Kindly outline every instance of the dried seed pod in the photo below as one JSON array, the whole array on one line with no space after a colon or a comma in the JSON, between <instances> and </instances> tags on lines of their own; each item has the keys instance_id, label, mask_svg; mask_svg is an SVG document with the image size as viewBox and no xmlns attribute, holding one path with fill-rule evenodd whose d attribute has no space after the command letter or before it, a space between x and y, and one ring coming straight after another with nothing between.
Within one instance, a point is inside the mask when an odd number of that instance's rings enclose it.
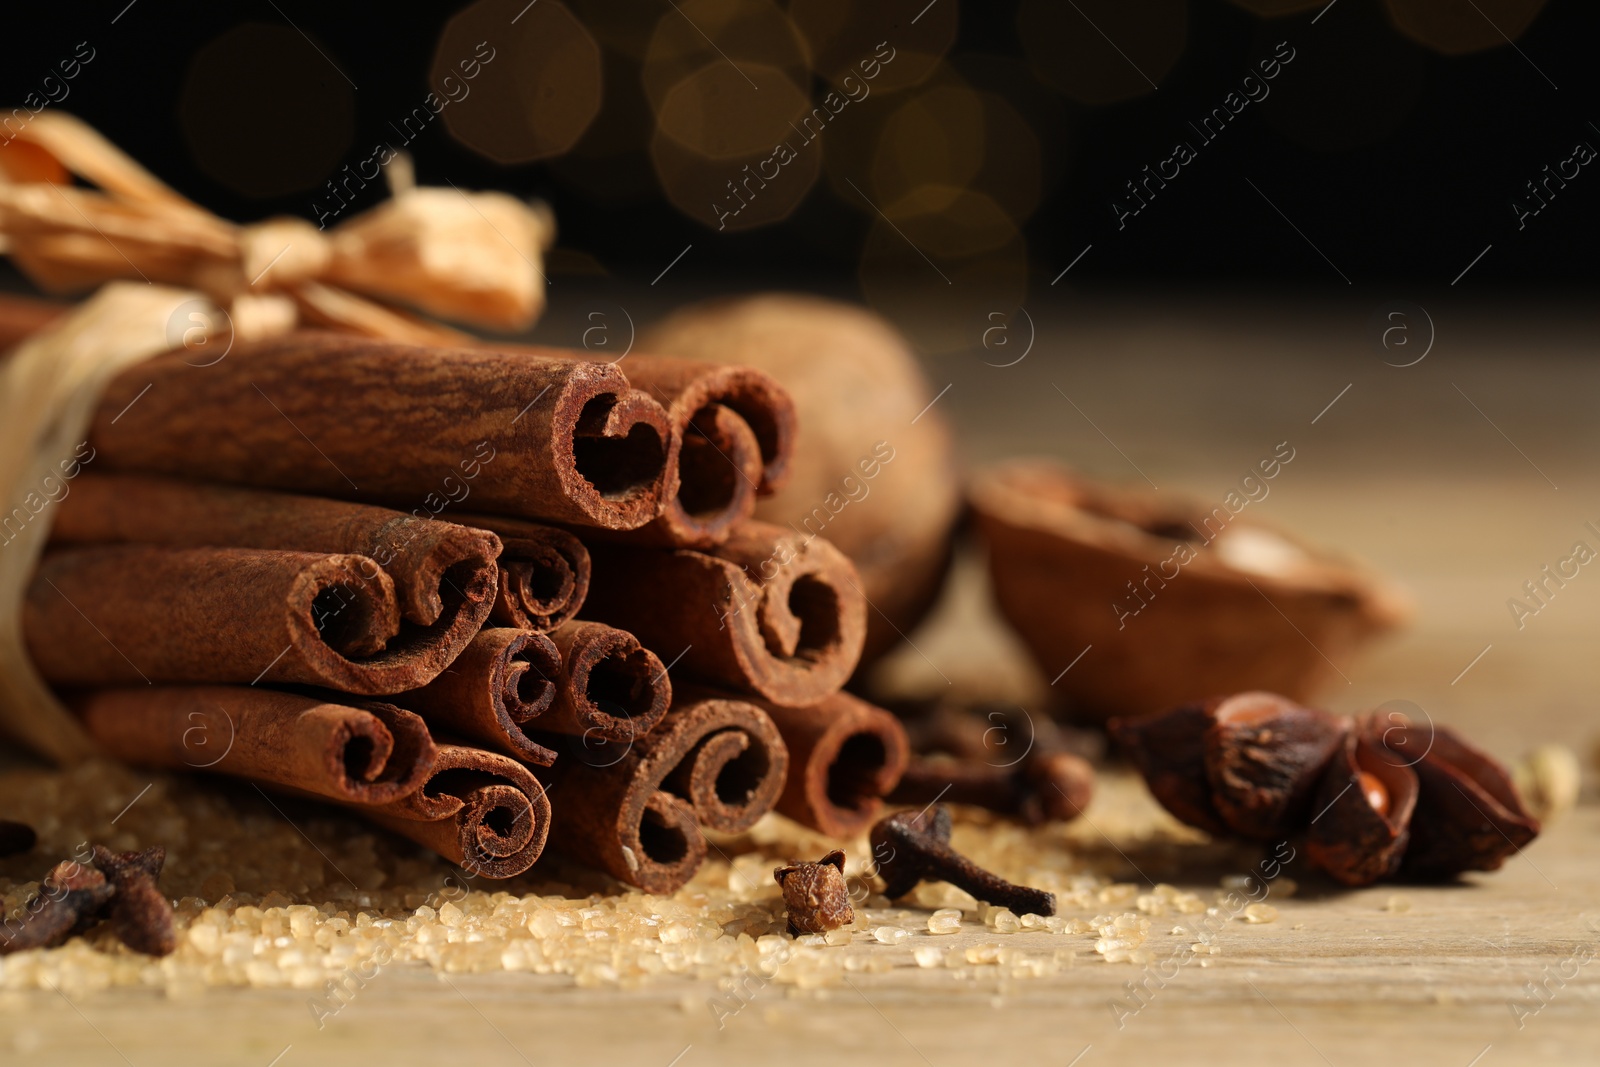
<instances>
[{"instance_id":1,"label":"dried seed pod","mask_svg":"<svg viewBox=\"0 0 1600 1067\"><path fill-rule=\"evenodd\" d=\"M1311 863L1342 883L1352 886L1366 886L1395 874L1410 841L1409 829L1419 794L1417 775L1380 742L1370 721L1349 732L1325 770L1314 801L1307 851Z\"/></svg>"},{"instance_id":2,"label":"dried seed pod","mask_svg":"<svg viewBox=\"0 0 1600 1067\"><path fill-rule=\"evenodd\" d=\"M1110 719L1107 729L1126 757L1142 775L1155 799L1180 821L1215 836L1226 836L1231 831L1214 802L1205 764L1205 738L1213 721L1207 704L1187 704L1163 712L1131 718Z\"/></svg>"},{"instance_id":3,"label":"dried seed pod","mask_svg":"<svg viewBox=\"0 0 1600 1067\"><path fill-rule=\"evenodd\" d=\"M1255 840L1280 840L1305 823L1311 800L1323 770L1349 730L1348 722L1324 712L1301 706L1272 693L1248 692L1207 703L1212 720L1204 739L1205 764L1214 804L1226 824L1236 835Z\"/></svg>"},{"instance_id":4,"label":"dried seed pod","mask_svg":"<svg viewBox=\"0 0 1600 1067\"><path fill-rule=\"evenodd\" d=\"M845 855L842 850L833 850L816 862L800 862L774 869L774 878L782 890L788 914L788 929L791 934L822 933L849 925L855 919L843 874Z\"/></svg>"},{"instance_id":5,"label":"dried seed pod","mask_svg":"<svg viewBox=\"0 0 1600 1067\"><path fill-rule=\"evenodd\" d=\"M1446 879L1468 870L1497 870L1508 857L1538 835L1540 824L1525 808L1505 767L1443 726L1432 725L1431 729L1391 729L1385 732L1384 744L1413 768L1421 787L1411 827L1412 839L1403 859L1401 874L1423 880Z\"/></svg>"}]
</instances>

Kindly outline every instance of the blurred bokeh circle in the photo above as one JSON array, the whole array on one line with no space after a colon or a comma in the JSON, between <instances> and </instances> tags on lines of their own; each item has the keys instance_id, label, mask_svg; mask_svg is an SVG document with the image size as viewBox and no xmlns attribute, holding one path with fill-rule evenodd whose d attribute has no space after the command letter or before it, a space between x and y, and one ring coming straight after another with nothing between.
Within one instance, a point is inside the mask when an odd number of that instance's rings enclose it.
<instances>
[{"instance_id":1,"label":"blurred bokeh circle","mask_svg":"<svg viewBox=\"0 0 1600 1067\"><path fill-rule=\"evenodd\" d=\"M720 63L756 98L769 90L769 78L776 72L775 85L809 86L810 68L805 45L783 11L768 0L678 0L666 6L656 22L643 59L642 78L647 98L658 114L674 91L687 79L698 75L714 63Z\"/></svg>"},{"instance_id":2,"label":"blurred bokeh circle","mask_svg":"<svg viewBox=\"0 0 1600 1067\"><path fill-rule=\"evenodd\" d=\"M837 86L845 76L868 77L875 92L890 92L923 82L955 42L959 23L958 0L937 0L918 10L918 5L880 0L790 0L789 16L808 44L816 72L828 82Z\"/></svg>"},{"instance_id":3,"label":"blurred bokeh circle","mask_svg":"<svg viewBox=\"0 0 1600 1067\"><path fill-rule=\"evenodd\" d=\"M1179 59L1186 46L1188 23L1188 0L1143 0L1137 4L1124 0L1024 0L1016 17L1022 45L1038 78L1083 104L1100 105L1132 99L1154 92Z\"/></svg>"},{"instance_id":4,"label":"blurred bokeh circle","mask_svg":"<svg viewBox=\"0 0 1600 1067\"><path fill-rule=\"evenodd\" d=\"M193 54L177 102L180 124L192 157L203 172L238 194L266 198L317 188L351 148L354 126L354 89L327 54L327 46L315 44L288 26L248 21L217 36Z\"/></svg>"},{"instance_id":5,"label":"blurred bokeh circle","mask_svg":"<svg viewBox=\"0 0 1600 1067\"><path fill-rule=\"evenodd\" d=\"M501 164L519 164L557 156L571 149L595 119L603 99L603 74L600 47L582 24L560 0L478 0L453 16L441 32L430 70L430 87L443 102L441 116L451 136L477 153Z\"/></svg>"},{"instance_id":6,"label":"blurred bokeh circle","mask_svg":"<svg viewBox=\"0 0 1600 1067\"><path fill-rule=\"evenodd\" d=\"M1419 43L1446 55L1461 55L1503 45L1518 38L1545 6L1546 0L1386 0L1389 17L1398 30Z\"/></svg>"}]
</instances>

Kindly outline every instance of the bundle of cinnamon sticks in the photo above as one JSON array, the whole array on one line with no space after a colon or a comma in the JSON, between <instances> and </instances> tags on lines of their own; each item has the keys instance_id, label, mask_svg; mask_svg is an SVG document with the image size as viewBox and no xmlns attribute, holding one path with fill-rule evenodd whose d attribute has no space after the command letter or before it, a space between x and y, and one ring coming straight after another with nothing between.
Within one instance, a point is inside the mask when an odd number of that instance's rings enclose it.
<instances>
[{"instance_id":1,"label":"bundle of cinnamon sticks","mask_svg":"<svg viewBox=\"0 0 1600 1067\"><path fill-rule=\"evenodd\" d=\"M203 368L178 349L121 373L100 396L85 450L48 505L51 539L21 606L30 660L105 753L140 766L228 773L274 790L342 804L485 877L524 873L546 847L654 893L686 883L708 851L703 829L740 832L773 808L830 835L863 833L907 764L906 736L893 715L840 692L862 652L867 609L853 565L823 539L751 521L756 498L781 486L797 438L792 400L772 379L756 370L634 355L621 367L562 350L514 347L430 348L309 331L235 347Z\"/></svg>"}]
</instances>

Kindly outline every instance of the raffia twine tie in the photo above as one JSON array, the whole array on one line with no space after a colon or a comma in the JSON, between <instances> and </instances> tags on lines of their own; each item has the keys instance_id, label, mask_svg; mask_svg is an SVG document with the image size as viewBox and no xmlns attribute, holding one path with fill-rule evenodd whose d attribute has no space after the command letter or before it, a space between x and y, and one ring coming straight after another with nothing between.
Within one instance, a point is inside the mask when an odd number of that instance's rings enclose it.
<instances>
[{"instance_id":1,"label":"raffia twine tie","mask_svg":"<svg viewBox=\"0 0 1600 1067\"><path fill-rule=\"evenodd\" d=\"M508 195L415 186L403 156L389 163L393 198L328 231L291 217L240 226L219 218L181 196L84 123L70 115L45 111L0 149L0 248L43 289L57 293L99 288L92 297L0 362L0 524L10 520L0 544L0 729L59 763L75 762L94 754L92 742L35 671L25 651L22 614L24 595L49 535L52 498L70 492L69 470L86 435L103 388L118 372L179 346L194 322L205 322L241 341L271 337L305 325L418 344L463 344L470 337L394 305L493 330L521 330L531 325L544 306L542 254L554 238L551 216Z\"/></svg>"}]
</instances>

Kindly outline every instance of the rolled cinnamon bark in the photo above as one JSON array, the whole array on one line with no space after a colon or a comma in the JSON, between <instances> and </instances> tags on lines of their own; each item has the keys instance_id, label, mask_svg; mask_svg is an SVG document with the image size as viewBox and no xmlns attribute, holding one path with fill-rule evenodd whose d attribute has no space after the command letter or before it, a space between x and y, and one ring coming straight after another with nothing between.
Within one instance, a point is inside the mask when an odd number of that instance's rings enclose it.
<instances>
[{"instance_id":1,"label":"rolled cinnamon bark","mask_svg":"<svg viewBox=\"0 0 1600 1067\"><path fill-rule=\"evenodd\" d=\"M811 706L841 687L854 669L864 641L866 606L853 565L823 538L805 538L777 527L751 522L738 527L724 544L708 550L661 550L591 543L595 566L586 615L625 628L684 675L734 691L753 694L773 703L793 707Z\"/></svg>"},{"instance_id":2,"label":"rolled cinnamon bark","mask_svg":"<svg viewBox=\"0 0 1600 1067\"><path fill-rule=\"evenodd\" d=\"M484 530L409 515L388 509L315 497L135 475L104 475L84 471L57 504L51 535L53 543L78 544L133 542L179 546L217 546L325 553L350 553L370 557L394 579L404 619L419 625L434 625L445 611L447 599L455 605L451 624L469 637L482 626L494 602L499 538Z\"/></svg>"},{"instance_id":3,"label":"rolled cinnamon bark","mask_svg":"<svg viewBox=\"0 0 1600 1067\"><path fill-rule=\"evenodd\" d=\"M432 773L421 788L384 805L355 805L364 816L429 848L474 873L497 879L511 878L531 867L543 850L551 825L551 807L543 787L517 760L475 748L441 740Z\"/></svg>"},{"instance_id":4,"label":"rolled cinnamon bark","mask_svg":"<svg viewBox=\"0 0 1600 1067\"><path fill-rule=\"evenodd\" d=\"M491 619L498 625L547 633L574 618L587 598L591 572L590 554L580 541L565 530L510 518L472 514L459 517L462 522L500 534L503 546L499 561L499 586Z\"/></svg>"},{"instance_id":5,"label":"rolled cinnamon bark","mask_svg":"<svg viewBox=\"0 0 1600 1067\"><path fill-rule=\"evenodd\" d=\"M23 629L28 651L43 678L54 684L89 687L141 682L304 683L365 695L396 693L424 685L440 674L471 638L456 628L402 626L392 580L369 557L261 550L112 545L57 550L46 555L28 588L23 608Z\"/></svg>"},{"instance_id":6,"label":"rolled cinnamon bark","mask_svg":"<svg viewBox=\"0 0 1600 1067\"><path fill-rule=\"evenodd\" d=\"M73 702L86 730L108 755L122 762L147 768L205 770L350 803L383 804L417 790L431 773L438 750L421 718L384 702L346 706L303 695L245 686L140 686L92 691Z\"/></svg>"},{"instance_id":7,"label":"rolled cinnamon bark","mask_svg":"<svg viewBox=\"0 0 1600 1067\"><path fill-rule=\"evenodd\" d=\"M396 702L422 715L431 725L523 761L543 765L554 763L556 752L530 739L525 731L553 706L562 676L561 653L548 637L528 630L493 628L481 631L454 662L427 685L395 696Z\"/></svg>"},{"instance_id":8,"label":"rolled cinnamon bark","mask_svg":"<svg viewBox=\"0 0 1600 1067\"><path fill-rule=\"evenodd\" d=\"M633 529L654 519L675 489L679 439L660 403L631 388L621 370L551 349L519 352L427 348L310 331L264 342L236 344L224 358L200 369L181 351L159 356L114 378L102 397L89 436L106 469L183 475L240 484L307 491L426 509L430 516L471 499L473 508L614 529Z\"/></svg>"},{"instance_id":9,"label":"rolled cinnamon bark","mask_svg":"<svg viewBox=\"0 0 1600 1067\"><path fill-rule=\"evenodd\" d=\"M790 754L790 771L775 810L830 837L848 838L867 830L880 814L884 798L894 790L907 766L909 753L906 731L894 714L840 691L806 708L788 708L768 703L762 705L778 729Z\"/></svg>"},{"instance_id":10,"label":"rolled cinnamon bark","mask_svg":"<svg viewBox=\"0 0 1600 1067\"><path fill-rule=\"evenodd\" d=\"M543 731L579 736L591 741L630 741L655 729L672 705L672 688L667 671L656 654L643 647L631 633L604 624L579 620L568 623L548 635L561 655L562 671L554 705L537 725Z\"/></svg>"},{"instance_id":11,"label":"rolled cinnamon bark","mask_svg":"<svg viewBox=\"0 0 1600 1067\"><path fill-rule=\"evenodd\" d=\"M787 481L796 425L794 401L771 376L752 368L646 355L632 355L626 365L629 381L663 403L682 441L679 459L679 488L658 517L638 534L641 540L686 547L706 547L724 541L735 525L751 517L758 497L772 495Z\"/></svg>"},{"instance_id":12,"label":"rolled cinnamon bark","mask_svg":"<svg viewBox=\"0 0 1600 1067\"><path fill-rule=\"evenodd\" d=\"M707 847L700 825L731 833L747 829L771 808L784 784L789 758L783 741L768 715L751 703L680 687L674 707L656 730L635 741L623 757L603 766L578 759L563 759L541 775L564 812L552 831L551 848L651 893L667 894L686 884L705 857Z\"/></svg>"}]
</instances>

